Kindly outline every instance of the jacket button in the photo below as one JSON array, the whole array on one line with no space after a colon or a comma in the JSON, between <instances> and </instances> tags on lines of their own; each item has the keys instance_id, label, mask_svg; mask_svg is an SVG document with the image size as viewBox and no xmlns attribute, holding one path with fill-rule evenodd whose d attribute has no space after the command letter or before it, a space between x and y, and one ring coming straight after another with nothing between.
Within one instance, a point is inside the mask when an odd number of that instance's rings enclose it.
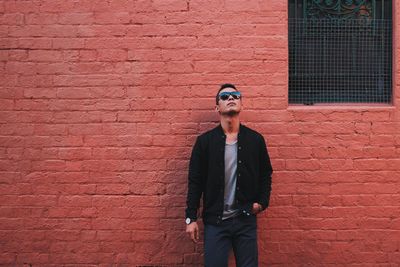
<instances>
[{"instance_id":1,"label":"jacket button","mask_svg":"<svg viewBox=\"0 0 400 267\"><path fill-rule=\"evenodd\" d=\"M236 189L239 190L240 190L240 189L238 185Z\"/></svg>"},{"instance_id":2,"label":"jacket button","mask_svg":"<svg viewBox=\"0 0 400 267\"><path fill-rule=\"evenodd\" d=\"M238 148L240 151L241 147L241 146L239 146Z\"/></svg>"},{"instance_id":3,"label":"jacket button","mask_svg":"<svg viewBox=\"0 0 400 267\"><path fill-rule=\"evenodd\" d=\"M239 173L238 176L241 176L241 173Z\"/></svg>"},{"instance_id":4,"label":"jacket button","mask_svg":"<svg viewBox=\"0 0 400 267\"><path fill-rule=\"evenodd\" d=\"M239 160L238 163L241 163L241 160Z\"/></svg>"}]
</instances>

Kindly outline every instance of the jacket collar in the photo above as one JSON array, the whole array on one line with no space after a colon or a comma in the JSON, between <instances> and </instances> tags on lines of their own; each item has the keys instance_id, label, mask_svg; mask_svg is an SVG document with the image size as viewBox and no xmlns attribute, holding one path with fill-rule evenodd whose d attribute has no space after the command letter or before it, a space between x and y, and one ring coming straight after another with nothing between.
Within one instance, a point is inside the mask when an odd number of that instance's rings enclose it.
<instances>
[{"instance_id":1,"label":"jacket collar","mask_svg":"<svg viewBox=\"0 0 400 267\"><path fill-rule=\"evenodd\" d=\"M245 132L246 126L245 126L241 123L240 122L239 129L238 137L240 136L244 136L243 135ZM218 124L217 129L219 133L220 134L225 137L225 134L221 124L220 122L219 125Z\"/></svg>"}]
</instances>

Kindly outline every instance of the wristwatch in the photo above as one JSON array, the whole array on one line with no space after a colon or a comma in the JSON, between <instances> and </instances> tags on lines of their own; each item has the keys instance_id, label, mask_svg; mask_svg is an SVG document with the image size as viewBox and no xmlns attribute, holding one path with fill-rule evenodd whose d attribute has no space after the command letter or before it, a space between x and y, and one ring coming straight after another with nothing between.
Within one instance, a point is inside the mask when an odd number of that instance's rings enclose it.
<instances>
[{"instance_id":1,"label":"wristwatch","mask_svg":"<svg viewBox=\"0 0 400 267\"><path fill-rule=\"evenodd\" d=\"M263 206L262 205L258 203L258 212L264 211L263 210Z\"/></svg>"},{"instance_id":2,"label":"wristwatch","mask_svg":"<svg viewBox=\"0 0 400 267\"><path fill-rule=\"evenodd\" d=\"M197 221L193 219L192 219L188 217L188 218L185 219L185 223L188 225L191 223Z\"/></svg>"}]
</instances>

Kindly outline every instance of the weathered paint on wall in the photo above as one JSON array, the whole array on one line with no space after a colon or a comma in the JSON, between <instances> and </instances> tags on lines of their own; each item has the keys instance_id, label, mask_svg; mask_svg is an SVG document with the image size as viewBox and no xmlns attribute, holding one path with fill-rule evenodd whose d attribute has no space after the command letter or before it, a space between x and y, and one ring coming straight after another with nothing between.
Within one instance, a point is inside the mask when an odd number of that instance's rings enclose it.
<instances>
[{"instance_id":1,"label":"weathered paint on wall","mask_svg":"<svg viewBox=\"0 0 400 267\"><path fill-rule=\"evenodd\" d=\"M392 106L360 105L288 106L288 57L287 0L134 0L88 1L40 0L22 1L2 0L0 7L0 265L5 266L166 266L196 266L202 264L202 244L193 245L184 232L184 213L188 160L195 137L216 124L218 118L214 111L214 96L220 83L234 82L244 94L243 122L261 132L267 141L274 168L271 208L259 217L260 266L396 266L400 264L400 128L398 64L398 34L399 2L395 0L394 39L394 101Z\"/></svg>"}]
</instances>

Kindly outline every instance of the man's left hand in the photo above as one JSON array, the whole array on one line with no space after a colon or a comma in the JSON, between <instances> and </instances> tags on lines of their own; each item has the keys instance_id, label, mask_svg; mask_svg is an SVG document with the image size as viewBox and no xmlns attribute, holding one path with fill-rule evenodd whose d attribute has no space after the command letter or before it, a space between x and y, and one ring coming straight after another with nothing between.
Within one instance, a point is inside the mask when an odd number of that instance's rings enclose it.
<instances>
[{"instance_id":1,"label":"man's left hand","mask_svg":"<svg viewBox=\"0 0 400 267\"><path fill-rule=\"evenodd\" d=\"M257 214L261 212L263 209L262 205L258 203L253 203L252 212L253 214Z\"/></svg>"}]
</instances>

